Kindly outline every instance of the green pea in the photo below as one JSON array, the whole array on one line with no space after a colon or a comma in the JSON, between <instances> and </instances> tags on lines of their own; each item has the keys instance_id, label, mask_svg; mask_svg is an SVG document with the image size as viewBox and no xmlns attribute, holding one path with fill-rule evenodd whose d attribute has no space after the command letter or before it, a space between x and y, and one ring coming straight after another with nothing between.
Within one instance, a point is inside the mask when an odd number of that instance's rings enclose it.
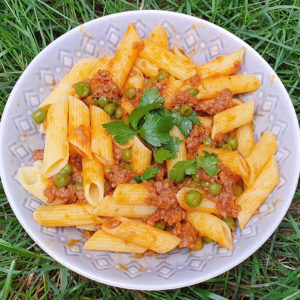
<instances>
[{"instance_id":1,"label":"green pea","mask_svg":"<svg viewBox=\"0 0 300 300\"><path fill-rule=\"evenodd\" d=\"M196 241L195 245L190 249L193 251L198 251L202 249L203 247L203 245L202 238L199 236L196 237Z\"/></svg>"},{"instance_id":2,"label":"green pea","mask_svg":"<svg viewBox=\"0 0 300 300\"><path fill-rule=\"evenodd\" d=\"M223 188L221 184L215 182L211 182L213 183L210 183L209 188L209 192L214 195L219 195L221 192Z\"/></svg>"},{"instance_id":3,"label":"green pea","mask_svg":"<svg viewBox=\"0 0 300 300\"><path fill-rule=\"evenodd\" d=\"M122 159L125 161L130 161L132 157L132 154L131 149L124 149L121 154Z\"/></svg>"},{"instance_id":4,"label":"green pea","mask_svg":"<svg viewBox=\"0 0 300 300\"><path fill-rule=\"evenodd\" d=\"M242 186L238 185L236 185L236 197L238 197L242 194L244 190Z\"/></svg>"},{"instance_id":5,"label":"green pea","mask_svg":"<svg viewBox=\"0 0 300 300\"><path fill-rule=\"evenodd\" d=\"M112 172L112 169L108 167L105 169L105 173L109 173Z\"/></svg>"},{"instance_id":6,"label":"green pea","mask_svg":"<svg viewBox=\"0 0 300 300\"><path fill-rule=\"evenodd\" d=\"M130 99L132 99L136 97L136 88L132 87L133 88L127 88L126 93L125 91L125 96Z\"/></svg>"},{"instance_id":7,"label":"green pea","mask_svg":"<svg viewBox=\"0 0 300 300\"><path fill-rule=\"evenodd\" d=\"M162 230L165 228L165 224L161 222L157 222L159 223L156 223L154 227Z\"/></svg>"},{"instance_id":8,"label":"green pea","mask_svg":"<svg viewBox=\"0 0 300 300\"><path fill-rule=\"evenodd\" d=\"M187 90L189 94L194 95L192 96L196 96L199 92L199 90L195 88L191 87L193 88L190 88Z\"/></svg>"},{"instance_id":9,"label":"green pea","mask_svg":"<svg viewBox=\"0 0 300 300\"><path fill-rule=\"evenodd\" d=\"M76 183L75 181L75 185L78 191L80 189L83 187L82 181L77 181Z\"/></svg>"},{"instance_id":10,"label":"green pea","mask_svg":"<svg viewBox=\"0 0 300 300\"><path fill-rule=\"evenodd\" d=\"M200 192L195 190L190 190L185 196L185 201L189 207L195 207L199 206L202 201L202 196Z\"/></svg>"},{"instance_id":11,"label":"green pea","mask_svg":"<svg viewBox=\"0 0 300 300\"><path fill-rule=\"evenodd\" d=\"M166 226L164 230L168 232L171 232L173 230L173 226Z\"/></svg>"},{"instance_id":12,"label":"green pea","mask_svg":"<svg viewBox=\"0 0 300 300\"><path fill-rule=\"evenodd\" d=\"M225 142L219 142L218 141L217 148L221 148L224 143Z\"/></svg>"},{"instance_id":13,"label":"green pea","mask_svg":"<svg viewBox=\"0 0 300 300\"><path fill-rule=\"evenodd\" d=\"M117 119L121 119L123 115L123 112L121 107L119 106L117 106L115 113L115 118Z\"/></svg>"},{"instance_id":14,"label":"green pea","mask_svg":"<svg viewBox=\"0 0 300 300\"><path fill-rule=\"evenodd\" d=\"M234 136L230 136L227 140L227 144L231 146L232 150L233 150L237 149L238 145L238 139Z\"/></svg>"},{"instance_id":15,"label":"green pea","mask_svg":"<svg viewBox=\"0 0 300 300\"><path fill-rule=\"evenodd\" d=\"M64 173L60 173L56 175L55 180L55 185L60 188L67 186L70 182L71 181L71 177L68 174Z\"/></svg>"},{"instance_id":16,"label":"green pea","mask_svg":"<svg viewBox=\"0 0 300 300\"><path fill-rule=\"evenodd\" d=\"M200 183L200 187L205 188L209 188L210 184L210 182L205 181L201 181Z\"/></svg>"},{"instance_id":17,"label":"green pea","mask_svg":"<svg viewBox=\"0 0 300 300\"><path fill-rule=\"evenodd\" d=\"M68 163L65 167L61 169L60 173L63 174L71 175L72 171L72 166Z\"/></svg>"},{"instance_id":18,"label":"green pea","mask_svg":"<svg viewBox=\"0 0 300 300\"><path fill-rule=\"evenodd\" d=\"M96 105L102 108L104 108L106 104L110 103L109 102L109 98L107 97L101 96L95 103Z\"/></svg>"},{"instance_id":19,"label":"green pea","mask_svg":"<svg viewBox=\"0 0 300 300\"><path fill-rule=\"evenodd\" d=\"M231 217L229 217L224 220L225 222L229 227L233 232L235 229L235 225L236 227L235 220Z\"/></svg>"},{"instance_id":20,"label":"green pea","mask_svg":"<svg viewBox=\"0 0 300 300\"><path fill-rule=\"evenodd\" d=\"M124 166L124 168L128 171L132 170L131 169L131 167L129 163L126 163Z\"/></svg>"},{"instance_id":21,"label":"green pea","mask_svg":"<svg viewBox=\"0 0 300 300\"><path fill-rule=\"evenodd\" d=\"M116 108L116 105L113 103L109 103L104 106L104 110L107 114L111 116L115 112Z\"/></svg>"},{"instance_id":22,"label":"green pea","mask_svg":"<svg viewBox=\"0 0 300 300\"><path fill-rule=\"evenodd\" d=\"M127 117L123 119L123 123L129 126L130 124L128 117Z\"/></svg>"},{"instance_id":23,"label":"green pea","mask_svg":"<svg viewBox=\"0 0 300 300\"><path fill-rule=\"evenodd\" d=\"M160 70L156 78L158 80L156 81L161 81L165 79L168 79L169 77L169 73L165 70Z\"/></svg>"},{"instance_id":24,"label":"green pea","mask_svg":"<svg viewBox=\"0 0 300 300\"><path fill-rule=\"evenodd\" d=\"M203 242L207 244L213 242L214 242L214 240L206 236L204 237L203 238Z\"/></svg>"},{"instance_id":25,"label":"green pea","mask_svg":"<svg viewBox=\"0 0 300 300\"><path fill-rule=\"evenodd\" d=\"M232 148L230 145L231 144L225 143L220 147L225 150L230 150L231 152Z\"/></svg>"},{"instance_id":26,"label":"green pea","mask_svg":"<svg viewBox=\"0 0 300 300\"><path fill-rule=\"evenodd\" d=\"M118 99L112 99L112 103L116 104L117 106L120 102L120 98L116 98Z\"/></svg>"},{"instance_id":27,"label":"green pea","mask_svg":"<svg viewBox=\"0 0 300 300\"><path fill-rule=\"evenodd\" d=\"M197 188L197 184L194 182L193 182L188 186L191 188Z\"/></svg>"},{"instance_id":28,"label":"green pea","mask_svg":"<svg viewBox=\"0 0 300 300\"><path fill-rule=\"evenodd\" d=\"M194 174L193 173L192 177L195 182L199 182L200 181L200 177L198 173Z\"/></svg>"},{"instance_id":29,"label":"green pea","mask_svg":"<svg viewBox=\"0 0 300 300\"><path fill-rule=\"evenodd\" d=\"M180 114L184 116L190 116L192 114L193 110L190 106L186 105L183 105L180 110Z\"/></svg>"},{"instance_id":30,"label":"green pea","mask_svg":"<svg viewBox=\"0 0 300 300\"><path fill-rule=\"evenodd\" d=\"M39 109L32 113L32 118L37 124L41 124L46 119L47 115L47 110L43 108L39 108Z\"/></svg>"},{"instance_id":31,"label":"green pea","mask_svg":"<svg viewBox=\"0 0 300 300\"><path fill-rule=\"evenodd\" d=\"M205 146L210 147L212 145L212 141L210 137L208 137L204 139L203 144Z\"/></svg>"},{"instance_id":32,"label":"green pea","mask_svg":"<svg viewBox=\"0 0 300 300\"><path fill-rule=\"evenodd\" d=\"M86 97L90 94L91 90L91 88L89 84L87 82L81 81L82 82L78 82L75 87L75 90L78 96L82 97Z\"/></svg>"}]
</instances>

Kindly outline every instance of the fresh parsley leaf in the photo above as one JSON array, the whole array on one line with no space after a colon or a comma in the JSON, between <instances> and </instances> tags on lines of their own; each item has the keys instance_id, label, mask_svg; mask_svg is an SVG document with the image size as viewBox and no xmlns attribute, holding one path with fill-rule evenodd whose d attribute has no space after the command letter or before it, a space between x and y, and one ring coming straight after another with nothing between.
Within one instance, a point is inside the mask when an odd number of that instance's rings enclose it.
<instances>
[{"instance_id":1,"label":"fresh parsley leaf","mask_svg":"<svg viewBox=\"0 0 300 300\"><path fill-rule=\"evenodd\" d=\"M164 97L161 97L158 89L154 85L150 90L144 91L141 97L141 100L138 108L134 109L128 118L129 121L132 127L136 130L138 129L138 125L140 121L149 111L161 108L163 104L164 100Z\"/></svg>"},{"instance_id":2,"label":"fresh parsley leaf","mask_svg":"<svg viewBox=\"0 0 300 300\"><path fill-rule=\"evenodd\" d=\"M142 126L139 132L140 136L147 142L152 145L156 147L160 147L162 144L166 144L167 143L171 140L171 136L169 135L169 131L171 130L173 126L172 117L166 117L162 116L157 113L147 113L145 117L145 122Z\"/></svg>"},{"instance_id":3,"label":"fresh parsley leaf","mask_svg":"<svg viewBox=\"0 0 300 300\"><path fill-rule=\"evenodd\" d=\"M193 124L197 125L201 125L200 124L199 120L195 111L194 110L190 116L183 116L179 113L181 112L172 112L165 108L164 109L160 111L160 115L165 116L172 117L173 119L173 124L177 126L180 130L184 136L184 137L188 137L188 136L190 132L193 128Z\"/></svg>"},{"instance_id":4,"label":"fresh parsley leaf","mask_svg":"<svg viewBox=\"0 0 300 300\"><path fill-rule=\"evenodd\" d=\"M118 143L123 144L125 143L137 134L137 132L124 123L120 121L115 121L117 122L112 122L104 124L101 125L107 130L107 131L110 135L114 135L114 137L113 139Z\"/></svg>"},{"instance_id":5,"label":"fresh parsley leaf","mask_svg":"<svg viewBox=\"0 0 300 300\"><path fill-rule=\"evenodd\" d=\"M159 174L160 170L158 167L150 166L144 171L144 173L140 176L135 176L135 181L139 183L145 180L150 180L157 176Z\"/></svg>"},{"instance_id":6,"label":"fresh parsley leaf","mask_svg":"<svg viewBox=\"0 0 300 300\"><path fill-rule=\"evenodd\" d=\"M179 182L183 180L186 174L187 175L191 175L196 173L197 171L195 160L186 160L184 161L180 161L176 163L170 172L169 177L170 180L173 181Z\"/></svg>"},{"instance_id":7,"label":"fresh parsley leaf","mask_svg":"<svg viewBox=\"0 0 300 300\"><path fill-rule=\"evenodd\" d=\"M173 158L173 154L169 150L162 148L154 149L153 155L156 162L161 164L162 163L166 160L169 160Z\"/></svg>"},{"instance_id":8,"label":"fresh parsley leaf","mask_svg":"<svg viewBox=\"0 0 300 300\"><path fill-rule=\"evenodd\" d=\"M166 144L162 145L162 148L169 150L172 153L173 157L171 158L175 158L177 157L177 153L179 150L179 145L184 142L183 141L176 137L172 137L170 141Z\"/></svg>"},{"instance_id":9,"label":"fresh parsley leaf","mask_svg":"<svg viewBox=\"0 0 300 300\"><path fill-rule=\"evenodd\" d=\"M218 162L219 160L217 155L213 153L211 154L205 151L203 151L204 155L204 157L199 157L198 155L195 159L197 168L201 167L201 168L205 170L208 175L212 177L216 175L219 171L220 169L218 165Z\"/></svg>"}]
</instances>

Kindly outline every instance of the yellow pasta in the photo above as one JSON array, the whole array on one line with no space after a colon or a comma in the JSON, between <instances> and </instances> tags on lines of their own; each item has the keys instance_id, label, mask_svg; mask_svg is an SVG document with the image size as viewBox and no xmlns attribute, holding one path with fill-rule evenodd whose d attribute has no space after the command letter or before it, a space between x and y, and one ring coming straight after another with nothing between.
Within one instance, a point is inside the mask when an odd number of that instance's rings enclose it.
<instances>
[{"instance_id":1,"label":"yellow pasta","mask_svg":"<svg viewBox=\"0 0 300 300\"><path fill-rule=\"evenodd\" d=\"M104 173L103 168L100 162L96 158L92 159L84 158L82 160L82 171L83 185L85 197L89 204L95 206L99 204L103 200L104 194Z\"/></svg>"},{"instance_id":2,"label":"yellow pasta","mask_svg":"<svg viewBox=\"0 0 300 300\"><path fill-rule=\"evenodd\" d=\"M92 159L91 149L90 142L90 115L89 108L81 101L74 97L70 96L68 97L69 105L69 125L68 130L69 138L69 142L76 150L80 155L87 158Z\"/></svg>"},{"instance_id":3,"label":"yellow pasta","mask_svg":"<svg viewBox=\"0 0 300 300\"><path fill-rule=\"evenodd\" d=\"M245 181L246 185L249 187L253 185L255 180L261 171L264 166L277 151L277 143L275 135L269 131L264 131L261 137L257 143L252 149L251 153L245 159L249 166L249 177Z\"/></svg>"},{"instance_id":4,"label":"yellow pasta","mask_svg":"<svg viewBox=\"0 0 300 300\"><path fill-rule=\"evenodd\" d=\"M222 246L232 250L233 248L231 232L227 224L223 221L214 215L203 212L189 212L187 215L187 219L196 229L200 235L209 237L215 241Z\"/></svg>"},{"instance_id":5,"label":"yellow pasta","mask_svg":"<svg viewBox=\"0 0 300 300\"><path fill-rule=\"evenodd\" d=\"M189 57L181 47L177 44L174 45L172 50L174 54L181 58L186 60L193 64L195 63L193 62L191 57Z\"/></svg>"},{"instance_id":6,"label":"yellow pasta","mask_svg":"<svg viewBox=\"0 0 300 300\"><path fill-rule=\"evenodd\" d=\"M199 94L196 97L200 100L215 98L218 93L227 88L230 89L233 94L252 92L256 90L260 87L260 81L256 76L252 75L244 74L234 75L202 80L200 84L197 88L199 90Z\"/></svg>"},{"instance_id":7,"label":"yellow pasta","mask_svg":"<svg viewBox=\"0 0 300 300\"><path fill-rule=\"evenodd\" d=\"M169 46L167 34L165 28L162 26L155 26L149 36L149 41L150 41L154 44L165 49L169 49Z\"/></svg>"},{"instance_id":8,"label":"yellow pasta","mask_svg":"<svg viewBox=\"0 0 300 300\"><path fill-rule=\"evenodd\" d=\"M140 69L143 74L148 77L156 77L159 71L157 66L149 61L143 58L139 57L137 57L135 62L135 66Z\"/></svg>"},{"instance_id":9,"label":"yellow pasta","mask_svg":"<svg viewBox=\"0 0 300 300\"><path fill-rule=\"evenodd\" d=\"M218 155L218 157L224 165L228 167L232 172L237 174L241 176L243 179L248 177L249 170L247 164L242 156L236 151L226 150L218 148L202 146L198 147L198 152L199 156L204 156L203 151L205 151L209 153L214 153Z\"/></svg>"},{"instance_id":10,"label":"yellow pasta","mask_svg":"<svg viewBox=\"0 0 300 300\"><path fill-rule=\"evenodd\" d=\"M26 190L38 199L45 203L47 202L47 198L45 196L43 192L50 184L50 180L43 176L42 171L42 161L38 160L38 161L34 162L33 166L21 167L18 171L18 178L23 188Z\"/></svg>"},{"instance_id":11,"label":"yellow pasta","mask_svg":"<svg viewBox=\"0 0 300 300\"><path fill-rule=\"evenodd\" d=\"M69 155L68 130L68 102L66 98L64 101L55 103L51 105L48 111L47 118L47 124L45 146L44 152L43 167L43 172L44 176L48 178L56 174L68 163Z\"/></svg>"},{"instance_id":12,"label":"yellow pasta","mask_svg":"<svg viewBox=\"0 0 300 300\"><path fill-rule=\"evenodd\" d=\"M253 132L253 127L251 123L249 123L237 128L236 132L236 136L238 141L238 145L237 150L245 157L250 154L251 151L255 144Z\"/></svg>"},{"instance_id":13,"label":"yellow pasta","mask_svg":"<svg viewBox=\"0 0 300 300\"><path fill-rule=\"evenodd\" d=\"M109 65L110 57L105 56L101 59L97 58L85 58L78 61L64 78L58 83L54 89L44 100L40 105L40 107L45 107L57 102L61 101L67 97L74 84L80 81L86 80L88 78L95 76L99 69L104 70L108 70Z\"/></svg>"},{"instance_id":14,"label":"yellow pasta","mask_svg":"<svg viewBox=\"0 0 300 300\"><path fill-rule=\"evenodd\" d=\"M119 184L116 188L113 194L113 198L116 202L128 205L145 205L145 201L149 196L149 192L148 190L143 183L139 183L141 184Z\"/></svg>"},{"instance_id":15,"label":"yellow pasta","mask_svg":"<svg viewBox=\"0 0 300 300\"><path fill-rule=\"evenodd\" d=\"M102 230L98 230L93 234L91 238L88 239L84 245L84 250L101 251L123 252L126 253L144 253L146 250L146 248L141 247L130 242L125 241L122 239L107 233Z\"/></svg>"},{"instance_id":16,"label":"yellow pasta","mask_svg":"<svg viewBox=\"0 0 300 300\"><path fill-rule=\"evenodd\" d=\"M180 161L187 160L187 156L185 144L184 142L184 137L181 132L177 126L174 126L170 132L169 133L172 137L176 137L180 140L183 141L179 146L179 150L177 153L177 157L173 159L169 160L166 161L166 162L168 173L169 174L172 169L177 162Z\"/></svg>"},{"instance_id":17,"label":"yellow pasta","mask_svg":"<svg viewBox=\"0 0 300 300\"><path fill-rule=\"evenodd\" d=\"M129 75L125 84L124 89L125 90L132 87L139 89L143 89L145 84L145 80L143 74L139 68L135 67L133 67L129 74Z\"/></svg>"},{"instance_id":18,"label":"yellow pasta","mask_svg":"<svg viewBox=\"0 0 300 300\"><path fill-rule=\"evenodd\" d=\"M240 205L241 209L238 216L239 225L242 230L255 212L258 209L278 183L279 181L279 172L275 156L273 155L267 163L255 181L252 187L246 189L237 200L237 204Z\"/></svg>"},{"instance_id":19,"label":"yellow pasta","mask_svg":"<svg viewBox=\"0 0 300 300\"><path fill-rule=\"evenodd\" d=\"M107 217L121 217L138 218L142 218L147 216L150 215L156 211L156 207L149 206L145 204L139 205L130 205L124 204L114 200L113 196L106 196L97 206L94 210L93 212L95 215Z\"/></svg>"},{"instance_id":20,"label":"yellow pasta","mask_svg":"<svg viewBox=\"0 0 300 300\"><path fill-rule=\"evenodd\" d=\"M77 229L88 231L94 231L94 232L98 230L99 229L99 225L100 223L98 224L88 224L76 226ZM104 220L100 222L102 222L101 224L105 222L107 219L107 218Z\"/></svg>"},{"instance_id":21,"label":"yellow pasta","mask_svg":"<svg viewBox=\"0 0 300 300\"><path fill-rule=\"evenodd\" d=\"M90 205L69 204L67 205L61 205L41 206L35 210L33 216L35 221L39 223L40 225L48 227L69 226L74 226L92 224L100 224L97 216L92 213L94 207Z\"/></svg>"},{"instance_id":22,"label":"yellow pasta","mask_svg":"<svg viewBox=\"0 0 300 300\"><path fill-rule=\"evenodd\" d=\"M163 90L162 95L165 97L164 104L165 107L170 108L172 105L172 99L177 92L178 92L180 88L184 81L176 79L175 77L171 75L168 80L167 88Z\"/></svg>"},{"instance_id":23,"label":"yellow pasta","mask_svg":"<svg viewBox=\"0 0 300 300\"><path fill-rule=\"evenodd\" d=\"M152 63L157 65L160 69L164 69L168 71L172 75L177 78L183 80L187 79L195 75L196 71L195 65L190 63L184 59L180 58L170 51L161 47L159 47L152 43L148 41L144 40L144 48L139 52L139 56L148 60Z\"/></svg>"},{"instance_id":24,"label":"yellow pasta","mask_svg":"<svg viewBox=\"0 0 300 300\"><path fill-rule=\"evenodd\" d=\"M198 73L201 79L209 78L210 77L214 78L217 77L230 75L236 73L240 68L245 50L245 47L240 49L232 52L226 55L218 57L215 59L205 64L200 65L197 69L198 69Z\"/></svg>"},{"instance_id":25,"label":"yellow pasta","mask_svg":"<svg viewBox=\"0 0 300 300\"><path fill-rule=\"evenodd\" d=\"M244 103L225 110L219 113L214 116L213 125L211 132L212 139L214 139L218 134L223 133L227 133L238 127L245 125L253 120L254 106L254 101L249 101Z\"/></svg>"},{"instance_id":26,"label":"yellow pasta","mask_svg":"<svg viewBox=\"0 0 300 300\"><path fill-rule=\"evenodd\" d=\"M199 121L202 126L206 128L211 129L213 125L213 118L211 117L198 117Z\"/></svg>"},{"instance_id":27,"label":"yellow pasta","mask_svg":"<svg viewBox=\"0 0 300 300\"><path fill-rule=\"evenodd\" d=\"M152 152L152 151L147 148L141 141L138 137L134 137L134 141L133 145L131 149L132 155L131 163L130 164L132 171L139 175L142 175L147 168L151 164Z\"/></svg>"},{"instance_id":28,"label":"yellow pasta","mask_svg":"<svg viewBox=\"0 0 300 300\"><path fill-rule=\"evenodd\" d=\"M205 198L205 193L200 189L191 188L187 187L182 187L178 192L176 196L179 203L181 207L187 211L192 212L204 212L208 213L219 214L219 212L216 206L216 202L209 199ZM185 196L190 190L195 190L201 193L202 195L202 201L199 206L195 207L192 207L188 206L185 200Z\"/></svg>"},{"instance_id":29,"label":"yellow pasta","mask_svg":"<svg viewBox=\"0 0 300 300\"><path fill-rule=\"evenodd\" d=\"M106 130L102 126L102 124L109 123L111 119L109 115L103 110L96 106L92 105L90 106L91 124L91 150L94 155L105 165L114 165L113 149L112 136L108 134Z\"/></svg>"},{"instance_id":30,"label":"yellow pasta","mask_svg":"<svg viewBox=\"0 0 300 300\"><path fill-rule=\"evenodd\" d=\"M172 234L140 222L124 218L114 218L114 227L111 226L112 222L108 221L109 222L103 224L101 228L106 232L115 236L121 238L126 241L131 242L145 248L149 249L158 253L165 253L170 251L174 249L179 243L180 239Z\"/></svg>"},{"instance_id":31,"label":"yellow pasta","mask_svg":"<svg viewBox=\"0 0 300 300\"><path fill-rule=\"evenodd\" d=\"M124 36L121 42L118 47L117 51L114 56L111 66L110 70L113 76L114 80L119 87L122 88L128 75L134 64L139 50L139 46L138 44L141 40L138 32L135 25L132 22L128 27Z\"/></svg>"},{"instance_id":32,"label":"yellow pasta","mask_svg":"<svg viewBox=\"0 0 300 300\"><path fill-rule=\"evenodd\" d=\"M128 149L132 147L134 143L134 138L133 138L129 140L125 143L124 144L120 144L113 140L113 144L117 147L121 149Z\"/></svg>"}]
</instances>

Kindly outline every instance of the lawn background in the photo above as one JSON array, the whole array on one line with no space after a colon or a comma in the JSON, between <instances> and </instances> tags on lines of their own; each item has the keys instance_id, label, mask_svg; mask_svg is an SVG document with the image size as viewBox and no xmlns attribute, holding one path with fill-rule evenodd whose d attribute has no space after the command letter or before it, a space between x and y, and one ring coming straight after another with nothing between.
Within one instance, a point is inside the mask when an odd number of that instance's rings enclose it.
<instances>
[{"instance_id":1,"label":"lawn background","mask_svg":"<svg viewBox=\"0 0 300 300\"><path fill-rule=\"evenodd\" d=\"M290 1L272 0L268 1L216 0L190 0L182 1L168 0L122 1L100 0L96 1L64 0L52 1L18 0L0 0L0 116L11 91L19 77L33 58L54 39L80 24L104 15L128 10L145 9L162 9L181 12L205 19L225 28L245 41L262 55L277 73L284 84L294 104L299 120L300 114L299 84L300 24L300 0ZM131 291L107 286L97 283L78 275L62 266L47 255L30 239L15 217L0 185L0 299L136 299L257 299L300 299L300 194L299 185L290 209L279 227L262 248L240 265L218 277L194 286L170 291L147 292Z\"/></svg>"}]
</instances>

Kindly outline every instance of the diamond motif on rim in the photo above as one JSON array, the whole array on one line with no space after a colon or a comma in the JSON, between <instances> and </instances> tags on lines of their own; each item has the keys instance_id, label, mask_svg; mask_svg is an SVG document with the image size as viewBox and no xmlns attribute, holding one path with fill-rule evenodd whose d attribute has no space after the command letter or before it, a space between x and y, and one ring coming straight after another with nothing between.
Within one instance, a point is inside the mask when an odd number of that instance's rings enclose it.
<instances>
[{"instance_id":1,"label":"diamond motif on rim","mask_svg":"<svg viewBox=\"0 0 300 300\"><path fill-rule=\"evenodd\" d=\"M59 51L59 59L63 66L67 68L71 68L73 65L73 58L70 54L70 51L61 49Z\"/></svg>"},{"instance_id":2,"label":"diamond motif on rim","mask_svg":"<svg viewBox=\"0 0 300 300\"><path fill-rule=\"evenodd\" d=\"M9 149L14 156L23 160L27 157L28 157L29 153L29 151L22 145L18 145L15 143L13 144L9 147Z\"/></svg>"},{"instance_id":3,"label":"diamond motif on rim","mask_svg":"<svg viewBox=\"0 0 300 300\"><path fill-rule=\"evenodd\" d=\"M189 270L198 271L202 271L206 265L206 264L202 259L195 257L193 257L189 259L187 263L187 267Z\"/></svg>"},{"instance_id":4,"label":"diamond motif on rim","mask_svg":"<svg viewBox=\"0 0 300 300\"><path fill-rule=\"evenodd\" d=\"M37 200L33 198L25 198L25 200L23 204L23 207L32 212L33 212L41 205L40 201Z\"/></svg>"},{"instance_id":5,"label":"diamond motif on rim","mask_svg":"<svg viewBox=\"0 0 300 300\"><path fill-rule=\"evenodd\" d=\"M136 28L137 28L141 38L146 38L147 26L145 24L144 25L140 19L135 22Z\"/></svg>"},{"instance_id":6,"label":"diamond motif on rim","mask_svg":"<svg viewBox=\"0 0 300 300\"><path fill-rule=\"evenodd\" d=\"M161 262L163 263L158 264L155 268L157 275L166 279L170 278L174 273L175 271L174 266L165 262Z\"/></svg>"},{"instance_id":7,"label":"diamond motif on rim","mask_svg":"<svg viewBox=\"0 0 300 300\"><path fill-rule=\"evenodd\" d=\"M40 100L39 96L38 95L33 92L35 91L25 91L23 95L24 95L24 99L26 104L27 104L28 107L35 107L39 105L41 101Z\"/></svg>"},{"instance_id":8,"label":"diamond motif on rim","mask_svg":"<svg viewBox=\"0 0 300 300\"><path fill-rule=\"evenodd\" d=\"M144 268L139 264L136 262L134 262L126 266L127 270L122 271L127 275L127 276L131 278L135 278L142 275L144 273L140 270L144 270L146 268Z\"/></svg>"},{"instance_id":9,"label":"diamond motif on rim","mask_svg":"<svg viewBox=\"0 0 300 300\"><path fill-rule=\"evenodd\" d=\"M106 32L107 42L110 48L114 51L116 50L118 44L121 39L121 38L120 34L119 29L112 25L109 25L107 30Z\"/></svg>"},{"instance_id":10,"label":"diamond motif on rim","mask_svg":"<svg viewBox=\"0 0 300 300\"><path fill-rule=\"evenodd\" d=\"M40 228L40 232L44 234L52 236L56 236L58 234L59 230L59 228L55 227L45 227L41 226Z\"/></svg>"},{"instance_id":11,"label":"diamond motif on rim","mask_svg":"<svg viewBox=\"0 0 300 300\"><path fill-rule=\"evenodd\" d=\"M107 269L111 266L112 262L111 258L107 255L103 254L105 255L100 255L95 258L92 264L97 270L103 270Z\"/></svg>"},{"instance_id":12,"label":"diamond motif on rim","mask_svg":"<svg viewBox=\"0 0 300 300\"><path fill-rule=\"evenodd\" d=\"M82 243L78 243L74 244L71 248L69 245L64 246L64 248L66 255L73 256L79 256L82 252Z\"/></svg>"}]
</instances>

